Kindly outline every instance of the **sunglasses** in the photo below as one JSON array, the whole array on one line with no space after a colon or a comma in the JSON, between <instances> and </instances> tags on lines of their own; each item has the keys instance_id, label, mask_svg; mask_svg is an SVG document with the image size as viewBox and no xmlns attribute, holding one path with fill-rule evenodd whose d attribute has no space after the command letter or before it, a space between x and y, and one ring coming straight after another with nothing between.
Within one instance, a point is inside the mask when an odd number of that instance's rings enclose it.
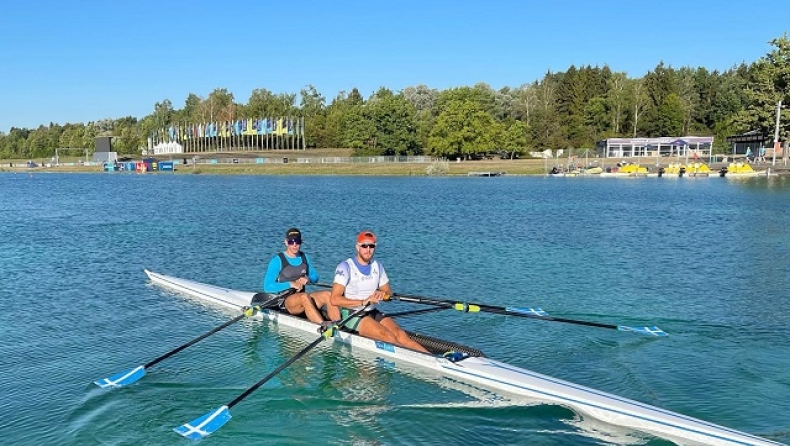
<instances>
[{"instance_id":1,"label":"sunglasses","mask_svg":"<svg viewBox=\"0 0 790 446\"><path fill-rule=\"evenodd\" d=\"M376 244L374 243L363 243L359 245L359 246L363 248L376 248Z\"/></svg>"},{"instance_id":2,"label":"sunglasses","mask_svg":"<svg viewBox=\"0 0 790 446\"><path fill-rule=\"evenodd\" d=\"M300 239L288 239L287 242L288 245L295 245L302 244L302 240Z\"/></svg>"}]
</instances>

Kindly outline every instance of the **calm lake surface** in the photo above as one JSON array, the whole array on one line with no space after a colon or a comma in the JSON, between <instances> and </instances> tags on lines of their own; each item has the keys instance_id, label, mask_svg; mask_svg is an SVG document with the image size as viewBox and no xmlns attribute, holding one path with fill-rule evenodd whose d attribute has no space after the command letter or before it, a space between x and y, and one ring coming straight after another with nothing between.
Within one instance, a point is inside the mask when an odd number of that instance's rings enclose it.
<instances>
[{"instance_id":1,"label":"calm lake surface","mask_svg":"<svg viewBox=\"0 0 790 446\"><path fill-rule=\"evenodd\" d=\"M555 316L615 324L659 326L671 336L651 339L618 331L487 314L444 312L405 317L399 322L407 328L465 343L505 362L790 444L790 177L742 180L677 178L620 179L517 177L483 178L295 177L180 175L2 173L0 177L0 396L0 437L4 444L121 445L183 445L189 442L170 430L232 399L313 340L310 336L254 321L240 322L151 368L145 378L131 387L109 391L94 386L93 380L147 362L235 316L227 311L199 304L149 284L144 269L239 289L258 290L268 260L281 249L284 230L298 226L324 282L330 282L335 265L353 253L356 232L370 228L379 234L378 258L385 264L395 292L500 305L538 306ZM566 408L532 403L470 387L429 373L380 366L372 356L351 354L347 349L322 345L233 408L233 420L203 442L213 445L264 444L528 444L532 445L671 444L664 440L583 420ZM391 311L414 308L391 302Z\"/></svg>"}]
</instances>

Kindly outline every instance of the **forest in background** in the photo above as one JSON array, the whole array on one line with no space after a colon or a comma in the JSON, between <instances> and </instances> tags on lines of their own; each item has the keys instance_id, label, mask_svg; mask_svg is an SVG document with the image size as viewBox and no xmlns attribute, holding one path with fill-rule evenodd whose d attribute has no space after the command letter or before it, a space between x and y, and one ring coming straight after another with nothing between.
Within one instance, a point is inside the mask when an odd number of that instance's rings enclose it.
<instances>
[{"instance_id":1,"label":"forest in background","mask_svg":"<svg viewBox=\"0 0 790 446\"><path fill-rule=\"evenodd\" d=\"M86 148L92 151L96 136L113 136L113 149L120 154L140 154L155 131L169 126L252 119L269 116L304 117L307 148L353 148L355 156L378 155L425 155L454 158L501 152L524 156L529 151L593 148L596 142L611 137L715 136L714 153L729 152L725 137L756 130L773 140L777 103L782 100L779 141L787 141L790 131L790 40L786 34L771 41L772 51L751 64L743 63L723 72L687 67L676 69L660 63L643 77L634 79L605 67L570 67L566 72L546 73L542 79L518 87L495 89L484 83L441 90L422 85L410 86L398 92L382 87L366 99L356 88L339 93L329 101L310 84L297 93L274 93L264 88L253 90L246 103L238 102L231 91L219 87L205 97L189 93L182 108L175 108L169 98L155 104L152 113L141 118L130 116L79 123L41 125L35 129L12 127L7 135L0 131L0 159L50 158L58 148L63 154L84 155Z\"/></svg>"}]
</instances>

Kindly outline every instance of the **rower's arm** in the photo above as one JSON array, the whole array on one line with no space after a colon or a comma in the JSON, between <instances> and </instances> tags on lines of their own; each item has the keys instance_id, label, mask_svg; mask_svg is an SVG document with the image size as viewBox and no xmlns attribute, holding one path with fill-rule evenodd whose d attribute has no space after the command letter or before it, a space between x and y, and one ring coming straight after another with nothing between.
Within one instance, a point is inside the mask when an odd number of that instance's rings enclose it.
<instances>
[{"instance_id":1,"label":"rower's arm","mask_svg":"<svg viewBox=\"0 0 790 446\"><path fill-rule=\"evenodd\" d=\"M332 289L330 297L330 304L335 306L342 307L351 308L360 306L364 305L368 302L354 299L349 299L344 296L345 286L337 283L333 283Z\"/></svg>"}]
</instances>

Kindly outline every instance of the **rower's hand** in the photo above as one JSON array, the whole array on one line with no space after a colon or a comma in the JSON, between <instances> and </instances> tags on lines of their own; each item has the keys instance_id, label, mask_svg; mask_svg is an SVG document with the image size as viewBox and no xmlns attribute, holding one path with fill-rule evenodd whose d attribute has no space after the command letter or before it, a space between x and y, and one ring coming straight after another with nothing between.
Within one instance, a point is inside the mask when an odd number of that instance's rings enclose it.
<instances>
[{"instance_id":1,"label":"rower's hand","mask_svg":"<svg viewBox=\"0 0 790 446\"><path fill-rule=\"evenodd\" d=\"M302 290L309 281L310 280L306 277L303 277L291 282L290 283L292 287L293 288L297 290Z\"/></svg>"},{"instance_id":2,"label":"rower's hand","mask_svg":"<svg viewBox=\"0 0 790 446\"><path fill-rule=\"evenodd\" d=\"M367 300L367 304L377 304L384 300L388 300L389 296L384 292L380 290L376 290Z\"/></svg>"}]
</instances>

